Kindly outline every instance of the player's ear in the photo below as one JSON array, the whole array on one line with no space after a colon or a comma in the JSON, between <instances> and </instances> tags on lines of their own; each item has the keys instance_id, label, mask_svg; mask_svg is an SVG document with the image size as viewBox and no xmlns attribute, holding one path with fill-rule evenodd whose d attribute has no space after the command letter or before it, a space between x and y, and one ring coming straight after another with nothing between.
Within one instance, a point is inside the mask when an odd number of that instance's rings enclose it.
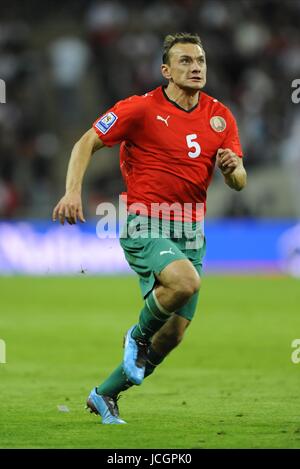
<instances>
[{"instance_id":1,"label":"player's ear","mask_svg":"<svg viewBox=\"0 0 300 469\"><path fill-rule=\"evenodd\" d=\"M162 64L161 67L161 72L164 78L166 78L168 80L172 79L171 78L170 69L168 65L166 64Z\"/></svg>"}]
</instances>

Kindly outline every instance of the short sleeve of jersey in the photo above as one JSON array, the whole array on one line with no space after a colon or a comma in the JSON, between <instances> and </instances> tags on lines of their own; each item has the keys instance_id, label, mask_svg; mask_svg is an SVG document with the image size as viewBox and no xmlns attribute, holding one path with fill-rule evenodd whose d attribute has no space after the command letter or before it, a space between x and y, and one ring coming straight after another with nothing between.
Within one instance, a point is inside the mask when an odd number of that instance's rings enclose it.
<instances>
[{"instance_id":1,"label":"short sleeve of jersey","mask_svg":"<svg viewBox=\"0 0 300 469\"><path fill-rule=\"evenodd\" d=\"M137 96L133 96L118 102L104 114L97 119L93 124L93 127L100 138L106 146L112 146L120 143L125 140L131 140L138 127L140 124L144 109L144 105L141 97Z\"/></svg>"},{"instance_id":2,"label":"short sleeve of jersey","mask_svg":"<svg viewBox=\"0 0 300 469\"><path fill-rule=\"evenodd\" d=\"M240 141L238 129L236 121L233 115L229 109L227 109L226 116L227 124L226 135L224 140L222 144L222 148L228 148L232 150L235 154L241 157L243 156L243 153Z\"/></svg>"}]
</instances>

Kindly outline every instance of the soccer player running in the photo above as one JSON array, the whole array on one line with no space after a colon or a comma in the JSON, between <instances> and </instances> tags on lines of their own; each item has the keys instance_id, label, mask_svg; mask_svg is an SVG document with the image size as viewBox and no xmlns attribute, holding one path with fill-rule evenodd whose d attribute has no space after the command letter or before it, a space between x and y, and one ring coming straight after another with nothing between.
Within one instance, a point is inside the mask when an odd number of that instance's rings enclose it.
<instances>
[{"instance_id":1,"label":"soccer player running","mask_svg":"<svg viewBox=\"0 0 300 469\"><path fill-rule=\"evenodd\" d=\"M73 148L66 177L66 192L53 211L53 220L58 219L63 225L66 219L70 225L84 220L81 197L82 180L92 154L103 147L121 144L121 169L127 185L127 236L121 237L120 242L130 266L139 276L141 289L145 302L137 323L129 329L125 337L123 361L102 384L92 390L87 400L88 409L101 416L103 424L122 424L126 422L120 418L117 402L119 394L133 385L140 385L143 381L181 341L194 315L198 298L203 257L205 253L205 239L202 227L203 211L196 209L205 204L207 191L216 164L223 174L225 183L234 190L240 191L246 184L246 176L236 122L229 109L217 100L201 91L206 82L206 57L198 34L178 33L166 36L163 51L162 75L168 82L168 86L161 86L141 96L133 96L117 103L93 123L93 127L84 134ZM191 230L182 230L178 236L178 223L181 227L189 224ZM131 226L142 232L143 236L135 236ZM169 222L169 235L164 232L165 221ZM190 209L186 217L185 205ZM143 224L149 220L151 227Z\"/></svg>"}]
</instances>

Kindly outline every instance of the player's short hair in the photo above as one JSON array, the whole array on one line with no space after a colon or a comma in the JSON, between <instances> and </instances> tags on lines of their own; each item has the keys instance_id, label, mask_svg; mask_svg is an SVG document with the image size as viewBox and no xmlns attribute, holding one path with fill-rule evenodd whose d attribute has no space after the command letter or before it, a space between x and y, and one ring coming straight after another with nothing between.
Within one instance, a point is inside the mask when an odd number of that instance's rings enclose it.
<instances>
[{"instance_id":1,"label":"player's short hair","mask_svg":"<svg viewBox=\"0 0 300 469\"><path fill-rule=\"evenodd\" d=\"M164 40L163 47L163 57L162 59L164 64L168 64L169 66L170 60L169 53L171 48L176 44L179 43L190 43L199 45L203 50L203 46L200 38L198 34L196 32L195 34L191 33L179 32L180 33L171 34L167 35Z\"/></svg>"}]
</instances>

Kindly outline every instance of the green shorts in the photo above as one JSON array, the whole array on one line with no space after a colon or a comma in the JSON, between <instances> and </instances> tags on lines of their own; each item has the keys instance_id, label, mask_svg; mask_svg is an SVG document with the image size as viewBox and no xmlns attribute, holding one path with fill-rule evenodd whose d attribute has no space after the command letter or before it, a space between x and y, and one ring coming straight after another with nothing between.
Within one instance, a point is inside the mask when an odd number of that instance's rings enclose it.
<instances>
[{"instance_id":1,"label":"green shorts","mask_svg":"<svg viewBox=\"0 0 300 469\"><path fill-rule=\"evenodd\" d=\"M192 263L201 277L202 271L202 264L206 249L206 242L204 234L203 225L198 222L186 223L177 222L173 221L169 222L164 220L129 214L120 236L120 243L124 251L126 259L133 270L139 275L140 287L144 298L151 292L157 280L154 274L159 274L166 266L176 260L189 259ZM198 297L198 292L190 298L187 304L175 313L189 320L193 318L196 308Z\"/></svg>"}]
</instances>

